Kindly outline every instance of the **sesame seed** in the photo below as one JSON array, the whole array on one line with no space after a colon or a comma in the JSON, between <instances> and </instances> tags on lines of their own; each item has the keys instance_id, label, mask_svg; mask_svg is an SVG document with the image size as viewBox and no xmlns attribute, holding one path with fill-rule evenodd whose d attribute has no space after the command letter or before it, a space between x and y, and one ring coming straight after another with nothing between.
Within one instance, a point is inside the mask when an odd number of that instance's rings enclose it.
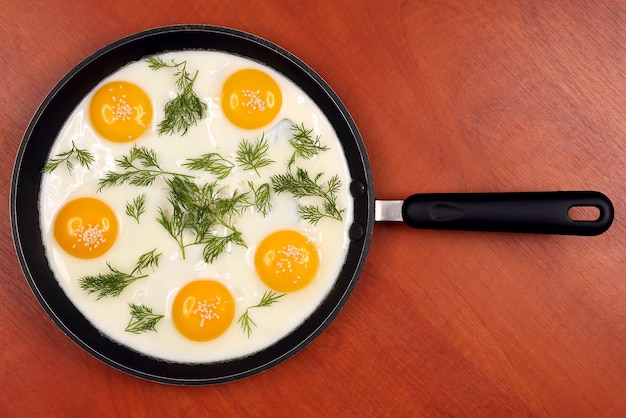
<instances>
[{"instance_id":1,"label":"sesame seed","mask_svg":"<svg viewBox=\"0 0 626 418\"><path fill-rule=\"evenodd\" d=\"M194 314L200 316L199 326L202 327L206 321L214 319L220 319L220 315L215 311L222 300L218 297L216 302L212 303L207 301L206 299L203 301L198 303L197 307L191 312Z\"/></svg>"},{"instance_id":2,"label":"sesame seed","mask_svg":"<svg viewBox=\"0 0 626 418\"><path fill-rule=\"evenodd\" d=\"M78 243L82 243L84 247L87 247L91 251L99 246L98 245L106 242L103 228L99 225L94 225L88 224L87 227L80 225L76 231L75 234Z\"/></svg>"},{"instance_id":3,"label":"sesame seed","mask_svg":"<svg viewBox=\"0 0 626 418\"><path fill-rule=\"evenodd\" d=\"M133 108L125 99L125 94L119 99L118 103L113 105L112 108L113 114L116 121L125 121L130 120L133 114Z\"/></svg>"},{"instance_id":4,"label":"sesame seed","mask_svg":"<svg viewBox=\"0 0 626 418\"><path fill-rule=\"evenodd\" d=\"M306 249L295 246L290 243L279 250L278 253L282 255L284 260L286 260L288 264L288 269L291 270L292 268L292 262L298 265L304 266L308 263L309 257L309 253Z\"/></svg>"},{"instance_id":5,"label":"sesame seed","mask_svg":"<svg viewBox=\"0 0 626 418\"><path fill-rule=\"evenodd\" d=\"M251 110L256 111L262 112L266 110L266 106L263 100L260 95L260 91L258 90L253 91L248 89L242 89L242 94L248 101L242 102L243 106Z\"/></svg>"}]
</instances>

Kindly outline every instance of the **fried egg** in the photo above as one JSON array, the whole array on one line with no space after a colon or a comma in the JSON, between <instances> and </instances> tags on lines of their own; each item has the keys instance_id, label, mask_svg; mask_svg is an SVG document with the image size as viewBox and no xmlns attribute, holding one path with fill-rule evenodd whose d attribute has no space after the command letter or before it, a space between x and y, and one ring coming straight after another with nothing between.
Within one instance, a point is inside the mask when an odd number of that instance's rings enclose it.
<instances>
[{"instance_id":1,"label":"fried egg","mask_svg":"<svg viewBox=\"0 0 626 418\"><path fill-rule=\"evenodd\" d=\"M143 89L132 83L124 81L114 81L101 86L94 94L90 102L89 111L90 121L94 129L105 139L116 142L127 142L138 138L147 128L151 122L152 112L152 105L150 99Z\"/></svg>"},{"instance_id":2,"label":"fried egg","mask_svg":"<svg viewBox=\"0 0 626 418\"><path fill-rule=\"evenodd\" d=\"M184 336L191 340L198 341L207 341L219 337L232 323L234 315L234 299L228 288L218 281L214 280L196 280L186 284L177 292L172 304L172 320L177 330Z\"/></svg>"},{"instance_id":3,"label":"fried egg","mask_svg":"<svg viewBox=\"0 0 626 418\"><path fill-rule=\"evenodd\" d=\"M317 274L319 263L319 255L316 247L308 238L298 231L290 230L280 230L270 234L261 241L255 253L255 268L262 281L272 289L282 292L290 292L298 290L306 286Z\"/></svg>"},{"instance_id":4,"label":"fried egg","mask_svg":"<svg viewBox=\"0 0 626 418\"><path fill-rule=\"evenodd\" d=\"M229 76L223 84L222 92L222 108L225 116L235 125L245 129L253 129L265 126L277 117L282 104L282 93L277 83L264 71L249 68L236 71Z\"/></svg>"},{"instance_id":5,"label":"fried egg","mask_svg":"<svg viewBox=\"0 0 626 418\"><path fill-rule=\"evenodd\" d=\"M55 240L62 249L70 255L79 258L93 258L101 256L109 250L114 243L117 236L118 228L117 218L111 207L99 199L88 197L82 197L70 201L63 206L56 215L53 231Z\"/></svg>"},{"instance_id":6,"label":"fried egg","mask_svg":"<svg viewBox=\"0 0 626 418\"><path fill-rule=\"evenodd\" d=\"M165 66L155 71L145 60L130 63L100 82L71 113L50 150L49 162L73 149L86 151L94 157L90 164L82 164L69 154L70 166L63 164L43 174L39 204L42 237L50 267L68 298L101 334L144 355L168 361L188 363L208 363L250 355L279 341L306 320L328 294L339 274L349 245L348 230L352 218L348 168L340 142L325 115L297 85L273 69L245 58L215 51L177 51L157 56L163 64L183 63L193 80L193 90L207 112L186 130L168 134L160 133L160 124L168 117L167 105L179 95L175 69ZM323 184L338 179L335 201L342 219L323 217L312 223L302 213L302 206L315 204L314 198L300 197L270 189L266 207L245 204L203 232L192 228L202 220L201 214L179 234L172 234L164 226L177 209L175 205L186 205L168 192L172 172L200 191L212 186L211 204L224 204L243 194L250 203L275 177L289 173L295 174L298 168ZM294 154L294 126L308 129L324 151L308 159ZM239 239L227 242L216 257L207 259L207 246L193 243L203 234L217 241L232 234L235 228ZM135 184L120 178L105 187L101 182L113 173L120 174L134 170L155 178L150 184ZM219 160L223 172L195 169L190 161L201 158ZM119 293L107 288L95 290L93 281L116 278L126 280ZM150 321L142 332L134 332L139 320L131 315L130 306L146 309L141 321ZM247 160L265 144L267 164L253 167ZM153 164L132 156L139 150L152 150Z\"/></svg>"}]
</instances>

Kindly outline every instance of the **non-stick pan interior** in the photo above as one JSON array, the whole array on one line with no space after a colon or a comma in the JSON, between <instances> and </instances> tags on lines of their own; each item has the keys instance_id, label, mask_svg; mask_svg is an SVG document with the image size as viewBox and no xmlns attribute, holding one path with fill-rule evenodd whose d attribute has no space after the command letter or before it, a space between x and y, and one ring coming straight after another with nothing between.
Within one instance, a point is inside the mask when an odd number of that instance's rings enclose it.
<instances>
[{"instance_id":1,"label":"non-stick pan interior","mask_svg":"<svg viewBox=\"0 0 626 418\"><path fill-rule=\"evenodd\" d=\"M157 28L126 37L109 45L90 56L78 65L60 81L45 99L33 118L25 134L16 159L11 187L11 208L13 235L18 257L30 286L44 309L57 325L76 343L98 359L122 371L138 377L164 383L188 385L210 384L231 381L261 372L285 360L303 348L322 332L343 306L354 287L364 264L374 223L373 209L374 201L370 166L360 135L348 111L328 85L312 70L298 58L278 46L250 34L226 28L201 25L185 25ZM279 342L250 356L225 362L195 365L165 362L147 357L118 344L103 336L78 312L58 285L47 263L39 226L38 201L42 169L56 135L75 106L100 80L128 63L153 54L184 49L216 50L244 56L263 63L282 73L302 88L322 109L342 142L352 179L350 189L354 198L354 223L350 229L351 243L345 263L335 285L326 299L303 324Z\"/></svg>"}]
</instances>

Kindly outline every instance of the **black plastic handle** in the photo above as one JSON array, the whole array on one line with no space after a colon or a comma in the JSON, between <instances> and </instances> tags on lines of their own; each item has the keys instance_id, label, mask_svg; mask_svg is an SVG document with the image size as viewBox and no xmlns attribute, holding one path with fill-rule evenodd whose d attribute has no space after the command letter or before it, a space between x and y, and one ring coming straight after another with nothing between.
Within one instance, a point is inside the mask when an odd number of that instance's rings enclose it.
<instances>
[{"instance_id":1,"label":"black plastic handle","mask_svg":"<svg viewBox=\"0 0 626 418\"><path fill-rule=\"evenodd\" d=\"M589 236L598 235L606 231L613 221L614 211L611 201L602 193L593 191L561 191L557 192L482 193L451 193L415 194L405 200L402 207L402 216L405 223L413 228L507 232L516 232ZM590 220L575 220L570 217L570 209L574 207L593 207L599 210L599 218Z\"/></svg>"}]
</instances>

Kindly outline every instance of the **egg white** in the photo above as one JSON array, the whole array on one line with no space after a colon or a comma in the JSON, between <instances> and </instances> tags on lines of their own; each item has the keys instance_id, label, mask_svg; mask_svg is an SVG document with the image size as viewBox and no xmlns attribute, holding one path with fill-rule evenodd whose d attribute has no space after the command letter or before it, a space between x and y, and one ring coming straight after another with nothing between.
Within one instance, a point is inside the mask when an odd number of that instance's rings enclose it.
<instances>
[{"instance_id":1,"label":"egg white","mask_svg":"<svg viewBox=\"0 0 626 418\"><path fill-rule=\"evenodd\" d=\"M76 164L71 174L62 166L43 176L40 197L40 219L44 244L51 269L68 298L93 325L106 336L143 354L165 360L190 363L214 362L249 355L274 343L289 333L309 316L329 292L344 261L349 242L347 230L352 218L352 207L348 189L350 178L342 147L332 127L322 112L300 88L273 69L241 57L215 51L181 51L160 55L165 60L187 61L187 70L192 74L199 70L193 89L207 105L207 117L183 135L158 135L157 125L163 118L164 104L176 94L175 77L168 69L151 70L143 60L129 64L102 81L72 112L50 150L50 157L68 150L74 141L76 147L89 150L96 158L89 170ZM117 171L115 159L125 155L133 144L154 149L162 169L196 176L198 182L212 181L216 177L181 166L185 159L214 151L233 162L238 143L244 138L253 142L263 133L270 146L271 158L278 163L259 169L263 181L254 173L237 167L226 180L219 181L233 189L245 190L248 179L258 185L269 180L269 176L286 172L286 162L293 151L288 143L291 123L304 124L331 149L310 160L299 160L297 164L313 173L325 172L324 180L337 173L343 184L338 196L338 207L346 209L343 222L323 218L315 227L299 217L296 200L288 196L272 194L272 210L267 217L249 210L236 224L249 248L234 245L211 264L203 262L201 245L187 247L184 261L177 244L156 221L159 207L169 207L164 181L160 178L149 188L126 185L110 187L98 192L98 181L109 171ZM249 310L256 325L249 338L236 321L246 308L257 304L268 287L259 279L254 267L254 253L257 245L267 234L280 229L295 229L305 233L319 249L321 259L318 276L304 289L289 293L271 306ZM70 199L91 195L108 203L117 215L119 226L118 238L112 248L101 257L87 260L72 257L60 248L53 235L52 226L56 212ZM183 337L174 327L171 317L171 305L177 290L190 281L203 278L219 280L232 292L236 306L233 323L224 334L209 342L194 342ZM150 128L133 143L119 144L102 139L93 129L89 120L89 101L98 86L114 80L130 81L145 90L152 100L153 118ZM278 116L270 125L258 130L244 130L236 127L223 116L220 104L221 86L228 75L241 68L258 68L273 76L282 90L283 104ZM99 299L79 288L79 277L107 272L106 262L123 271L131 271L140 255L156 248L162 255L157 269L144 271L149 277L135 281L118 296ZM157 332L131 333L124 331L130 317L128 302L144 305L165 316L156 326ZM147 210L140 218L140 223L125 214L125 204L141 193L147 193Z\"/></svg>"}]
</instances>

